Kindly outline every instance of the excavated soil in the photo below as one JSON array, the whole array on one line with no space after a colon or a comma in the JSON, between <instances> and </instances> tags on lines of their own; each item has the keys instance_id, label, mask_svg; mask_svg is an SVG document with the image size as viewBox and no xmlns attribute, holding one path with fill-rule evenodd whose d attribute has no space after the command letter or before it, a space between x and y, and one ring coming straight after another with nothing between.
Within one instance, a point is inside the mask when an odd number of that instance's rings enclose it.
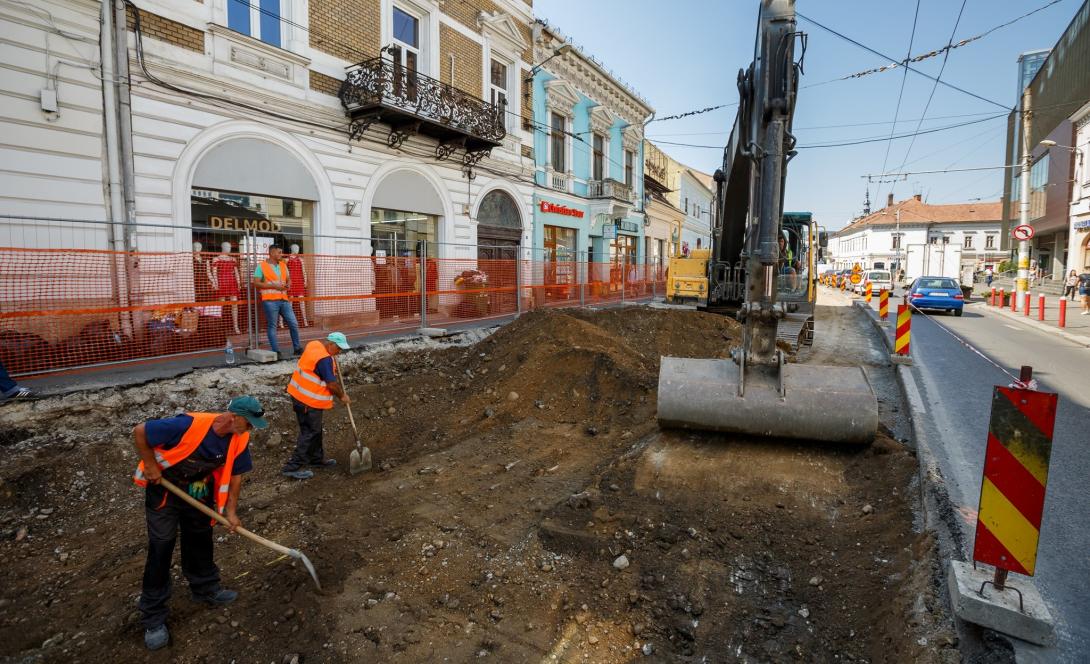
<instances>
[{"instance_id":1,"label":"excavated soil","mask_svg":"<svg viewBox=\"0 0 1090 664\"><path fill-rule=\"evenodd\" d=\"M8 661L292 662L386 661L617 662L958 661L953 637L939 616L933 541L912 528L917 498L914 454L884 434L870 447L850 448L782 441L738 441L719 435L659 431L654 418L659 356L725 357L740 335L734 321L694 312L630 308L606 311L554 311L529 314L469 346L402 348L341 356L361 433L375 455L376 469L352 478L345 471L353 440L343 408L326 418L326 448L343 465L302 483L280 477L277 470L293 445L295 424L281 390L291 366L242 367L122 390L47 400L0 411L0 444L7 459L0 467L0 657ZM318 593L302 568L240 538L218 534L216 556L225 584L242 592L235 605L214 611L191 603L177 567L169 650L146 654L135 610L144 556L143 496L132 484L131 426L141 419L190 408L220 408L227 396L246 391L262 395L273 425L253 438L256 468L244 486L240 512L245 526L309 554L325 587Z\"/></svg>"}]
</instances>

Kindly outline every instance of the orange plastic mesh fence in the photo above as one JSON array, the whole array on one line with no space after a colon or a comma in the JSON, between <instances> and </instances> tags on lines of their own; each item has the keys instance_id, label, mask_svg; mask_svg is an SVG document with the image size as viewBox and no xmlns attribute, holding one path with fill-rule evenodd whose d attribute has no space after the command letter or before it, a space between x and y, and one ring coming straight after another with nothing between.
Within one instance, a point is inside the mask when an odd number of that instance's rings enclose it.
<instances>
[{"instance_id":1,"label":"orange plastic mesh fence","mask_svg":"<svg viewBox=\"0 0 1090 664\"><path fill-rule=\"evenodd\" d=\"M261 347L268 348L266 320L258 291L249 285L259 264L249 256L225 253L114 252L102 250L0 248L0 360L14 376L108 363L161 358L184 353L222 352L229 340L240 354L254 337ZM615 302L648 300L665 292L665 270L660 266L566 261L307 255L285 256L291 285L287 293L303 343L337 330L356 337L416 329L422 325L441 326L507 316L546 307L603 305ZM274 332L281 350L291 349L290 333L281 318Z\"/></svg>"}]
</instances>

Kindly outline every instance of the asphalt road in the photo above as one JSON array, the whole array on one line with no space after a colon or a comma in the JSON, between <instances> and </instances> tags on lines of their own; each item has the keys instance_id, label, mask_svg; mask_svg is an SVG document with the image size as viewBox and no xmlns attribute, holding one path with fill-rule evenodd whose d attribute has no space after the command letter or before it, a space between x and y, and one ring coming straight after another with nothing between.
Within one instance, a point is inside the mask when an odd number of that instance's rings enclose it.
<instances>
[{"instance_id":1,"label":"asphalt road","mask_svg":"<svg viewBox=\"0 0 1090 664\"><path fill-rule=\"evenodd\" d=\"M1035 583L1055 616L1058 646L1044 649L1019 642L1015 643L1020 662L1090 662L1090 530L1087 526L1090 502L1090 350L1010 319L982 312L975 306L968 306L963 317L942 314L913 316L911 343L915 375L930 415L923 423L942 470L951 498L963 515L967 559L970 558L986 443L992 386L1008 384L1012 379L1002 369L1017 377L1020 365L1031 365L1042 389L1060 394L1039 548ZM981 354L963 345L950 332L959 336ZM1025 578L1012 575L1012 584Z\"/></svg>"}]
</instances>

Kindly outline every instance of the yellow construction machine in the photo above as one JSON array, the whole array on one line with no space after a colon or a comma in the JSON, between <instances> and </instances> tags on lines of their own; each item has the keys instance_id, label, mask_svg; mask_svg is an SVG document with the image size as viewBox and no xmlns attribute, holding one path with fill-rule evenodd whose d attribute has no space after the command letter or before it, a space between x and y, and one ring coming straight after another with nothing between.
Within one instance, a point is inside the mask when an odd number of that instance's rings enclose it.
<instances>
[{"instance_id":1,"label":"yellow construction machine","mask_svg":"<svg viewBox=\"0 0 1090 664\"><path fill-rule=\"evenodd\" d=\"M671 304L692 303L702 303L706 300L708 283L707 274L707 266L711 253L711 249L697 249L692 251L687 255L674 256L670 258L667 272L666 301Z\"/></svg>"},{"instance_id":2,"label":"yellow construction machine","mask_svg":"<svg viewBox=\"0 0 1090 664\"><path fill-rule=\"evenodd\" d=\"M863 444L872 441L878 429L878 400L861 367L828 366L789 362L778 344L781 330L805 329L813 316L814 262L808 259L805 272L790 239L804 234L813 247L812 219L782 214L787 162L797 154L791 128L801 67L795 60L795 45L799 40L805 50L805 36L796 29L795 0L762 0L753 63L738 75L739 107L721 169L716 172L717 189L705 311L735 316L743 325L743 341L729 359L662 358L658 391L658 420L663 426L722 431L746 435Z\"/></svg>"}]
</instances>

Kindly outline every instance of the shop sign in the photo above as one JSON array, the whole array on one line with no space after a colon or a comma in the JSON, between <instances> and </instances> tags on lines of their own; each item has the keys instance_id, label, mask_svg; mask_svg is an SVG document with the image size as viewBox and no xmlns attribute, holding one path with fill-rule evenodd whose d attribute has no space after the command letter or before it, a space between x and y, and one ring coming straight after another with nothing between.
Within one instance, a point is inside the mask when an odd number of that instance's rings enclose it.
<instances>
[{"instance_id":1,"label":"shop sign","mask_svg":"<svg viewBox=\"0 0 1090 664\"><path fill-rule=\"evenodd\" d=\"M619 226L620 230L625 232L632 233L639 233L639 225L634 222L624 221L620 221Z\"/></svg>"},{"instance_id":2,"label":"shop sign","mask_svg":"<svg viewBox=\"0 0 1090 664\"><path fill-rule=\"evenodd\" d=\"M579 218L584 218L584 211L557 204L542 200L540 203L540 210L544 213L550 213Z\"/></svg>"},{"instance_id":3,"label":"shop sign","mask_svg":"<svg viewBox=\"0 0 1090 664\"><path fill-rule=\"evenodd\" d=\"M602 237L605 239L615 239L617 235L617 227L612 224L603 224L602 229Z\"/></svg>"},{"instance_id":4,"label":"shop sign","mask_svg":"<svg viewBox=\"0 0 1090 664\"><path fill-rule=\"evenodd\" d=\"M281 225L277 222L263 218L246 218L215 216L209 216L209 227L216 229L239 230L252 230L260 232L268 232L277 233L281 232Z\"/></svg>"},{"instance_id":5,"label":"shop sign","mask_svg":"<svg viewBox=\"0 0 1090 664\"><path fill-rule=\"evenodd\" d=\"M1080 231L1085 231L1090 230L1090 219L1085 219L1074 222L1073 229Z\"/></svg>"}]
</instances>

